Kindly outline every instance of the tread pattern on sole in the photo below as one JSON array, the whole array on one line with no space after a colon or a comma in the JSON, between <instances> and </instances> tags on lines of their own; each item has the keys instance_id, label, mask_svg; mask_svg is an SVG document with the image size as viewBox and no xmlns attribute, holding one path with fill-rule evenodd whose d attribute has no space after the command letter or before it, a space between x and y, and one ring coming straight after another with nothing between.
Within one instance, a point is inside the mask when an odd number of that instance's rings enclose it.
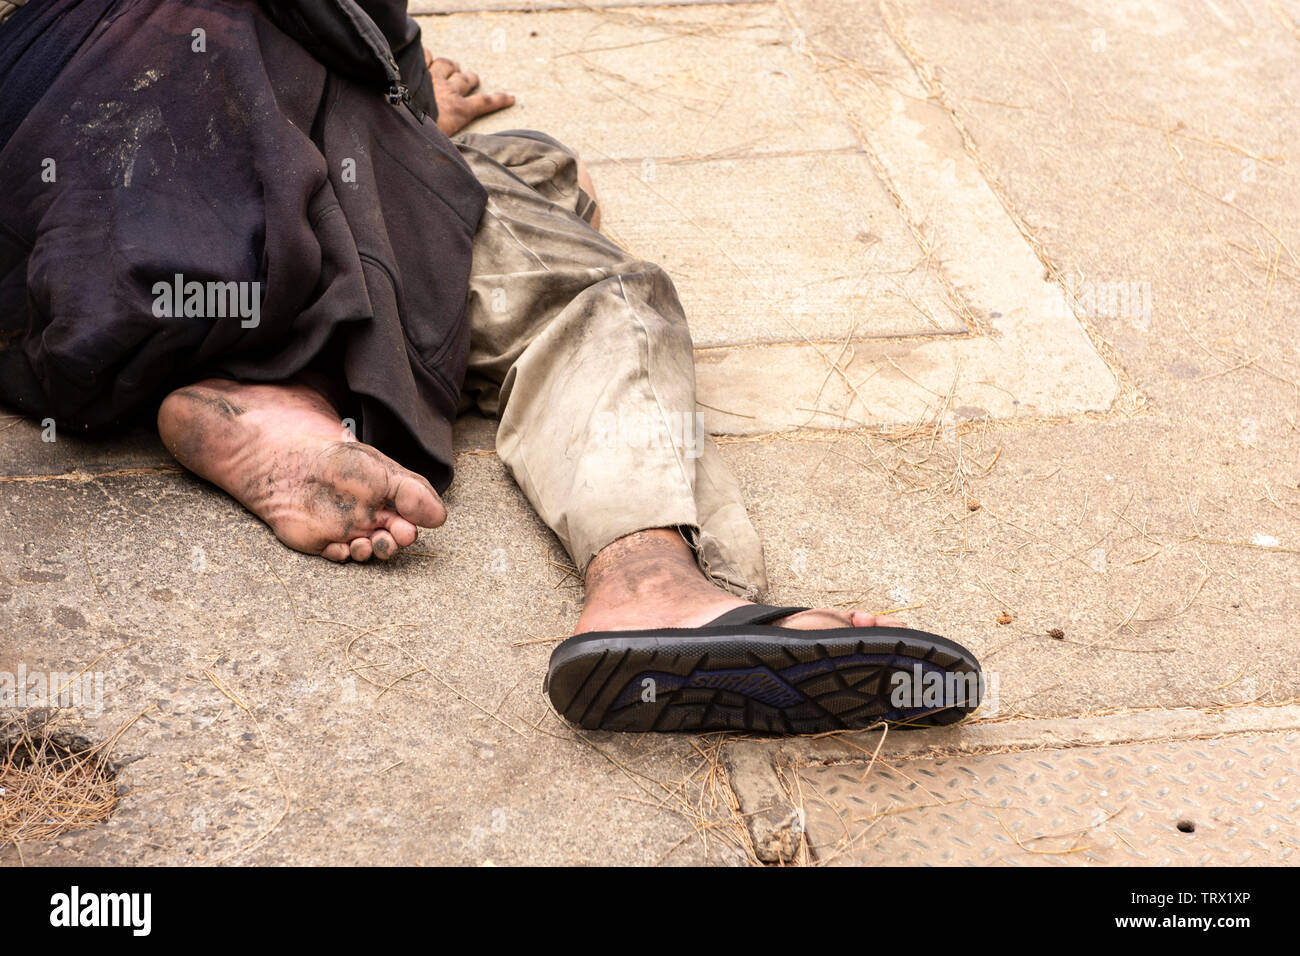
<instances>
[{"instance_id":1,"label":"tread pattern on sole","mask_svg":"<svg viewBox=\"0 0 1300 956\"><path fill-rule=\"evenodd\" d=\"M743 633L672 635L585 635L562 643L552 655L546 684L554 705L565 718L585 728L630 731L689 731L739 730L763 733L812 733L861 728L883 721L911 726L935 726L955 723L975 709L984 690L978 662L970 652L950 641L921 632L882 628L879 640L862 640L860 632L843 631L792 634L779 628L754 627Z\"/></svg>"}]
</instances>

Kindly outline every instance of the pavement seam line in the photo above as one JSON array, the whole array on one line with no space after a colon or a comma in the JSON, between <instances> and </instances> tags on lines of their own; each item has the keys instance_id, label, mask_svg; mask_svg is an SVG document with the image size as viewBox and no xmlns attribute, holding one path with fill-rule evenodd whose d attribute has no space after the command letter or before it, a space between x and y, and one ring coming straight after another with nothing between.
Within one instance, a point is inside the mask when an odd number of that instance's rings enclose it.
<instances>
[{"instance_id":1,"label":"pavement seam line","mask_svg":"<svg viewBox=\"0 0 1300 956\"><path fill-rule=\"evenodd\" d=\"M1050 275L1053 283L1059 286L1071 302L1073 314L1096 351L1115 378L1119 393L1112 404L1109 415L1135 411L1145 406L1147 399L1122 363L1117 350L1095 325L1080 306L1075 295L1063 281L1063 273L1014 204L1006 188L996 176L977 148L973 135L957 110L948 93L929 64L911 42L888 8L888 0L877 0L877 4L892 41L911 65L918 79L949 118L959 135L964 149L1013 224Z\"/></svg>"}]
</instances>

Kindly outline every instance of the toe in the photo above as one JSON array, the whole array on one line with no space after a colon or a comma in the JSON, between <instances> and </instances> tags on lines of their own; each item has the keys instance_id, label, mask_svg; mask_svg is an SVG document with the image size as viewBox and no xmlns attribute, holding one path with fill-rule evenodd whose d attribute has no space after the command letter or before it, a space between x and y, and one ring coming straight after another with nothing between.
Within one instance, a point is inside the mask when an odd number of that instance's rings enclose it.
<instances>
[{"instance_id":1,"label":"toe","mask_svg":"<svg viewBox=\"0 0 1300 956\"><path fill-rule=\"evenodd\" d=\"M352 559L359 562L363 562L369 559L373 551L371 539L367 537L359 537L352 541L350 547L350 552Z\"/></svg>"},{"instance_id":2,"label":"toe","mask_svg":"<svg viewBox=\"0 0 1300 956\"><path fill-rule=\"evenodd\" d=\"M375 556L382 560L388 560L398 552L398 546L392 535L385 529L381 528L373 533L370 538Z\"/></svg>"},{"instance_id":3,"label":"toe","mask_svg":"<svg viewBox=\"0 0 1300 956\"><path fill-rule=\"evenodd\" d=\"M883 615L875 615L868 612L857 610L849 612L832 609L814 609L794 614L777 622L782 626L800 629L819 629L843 627L902 627L906 625L899 619Z\"/></svg>"},{"instance_id":4,"label":"toe","mask_svg":"<svg viewBox=\"0 0 1300 956\"><path fill-rule=\"evenodd\" d=\"M429 482L422 477L410 472L404 472L396 480L396 487L390 497L398 514L412 524L422 527L434 528L439 526L446 520L446 512L441 500Z\"/></svg>"},{"instance_id":5,"label":"toe","mask_svg":"<svg viewBox=\"0 0 1300 956\"><path fill-rule=\"evenodd\" d=\"M856 610L852 615L853 626L860 627L904 627L904 622L896 618L884 615L874 615L870 613Z\"/></svg>"},{"instance_id":6,"label":"toe","mask_svg":"<svg viewBox=\"0 0 1300 956\"><path fill-rule=\"evenodd\" d=\"M777 623L781 626L799 629L806 629L810 630L850 626L852 622L850 615L845 612L825 609L813 609L806 611L800 612L781 619Z\"/></svg>"},{"instance_id":7,"label":"toe","mask_svg":"<svg viewBox=\"0 0 1300 956\"><path fill-rule=\"evenodd\" d=\"M347 544L342 542L335 542L326 546L324 550L321 552L321 556L331 561L338 562L343 562L349 559L350 554L350 550Z\"/></svg>"},{"instance_id":8,"label":"toe","mask_svg":"<svg viewBox=\"0 0 1300 956\"><path fill-rule=\"evenodd\" d=\"M392 519L387 525L387 529L399 547L406 547L414 543L418 535L418 530L415 525L401 517Z\"/></svg>"}]
</instances>

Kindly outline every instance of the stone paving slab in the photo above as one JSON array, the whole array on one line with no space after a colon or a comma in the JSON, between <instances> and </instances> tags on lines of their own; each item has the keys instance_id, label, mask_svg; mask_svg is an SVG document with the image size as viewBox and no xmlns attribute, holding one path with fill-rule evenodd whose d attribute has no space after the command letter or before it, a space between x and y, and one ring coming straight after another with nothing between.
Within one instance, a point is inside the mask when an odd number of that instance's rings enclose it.
<instances>
[{"instance_id":1,"label":"stone paving slab","mask_svg":"<svg viewBox=\"0 0 1300 956\"><path fill-rule=\"evenodd\" d=\"M861 149L843 114L807 59L792 47L789 23L777 7L759 5L680 7L646 6L635 10L451 16L428 22L428 30L480 73L488 86L516 91L518 106L474 124L476 132L535 126L575 148L590 166L602 199L604 230L632 252L665 265L679 287L697 344L703 347L789 341L823 341L965 331L962 319Z\"/></svg>"},{"instance_id":2,"label":"stone paving slab","mask_svg":"<svg viewBox=\"0 0 1300 956\"><path fill-rule=\"evenodd\" d=\"M821 76L834 92L904 216L938 258L942 275L980 333L955 341L933 338L908 343L904 349L873 344L844 355L818 346L784 347L770 353L748 351L708 358L700 375L701 401L712 407L706 422L711 429L737 434L760 433L810 421L823 427L844 427L934 419L959 422L964 418L1053 418L1109 410L1122 391L1116 374L1100 356L1062 288L1047 275L1043 263L986 180L949 115L934 99L878 9L865 6L846 11L820 3L794 3L791 7ZM768 389L755 386L765 366L784 369Z\"/></svg>"},{"instance_id":3,"label":"stone paving slab","mask_svg":"<svg viewBox=\"0 0 1300 956\"><path fill-rule=\"evenodd\" d=\"M790 47L790 28L777 5L743 5L643 6L637 8L545 11L534 13L474 13L420 20L429 50L440 50L480 75L486 88L512 91L520 97L516 106L476 122L474 131L537 128L572 146L589 161L618 160L640 162L645 158L728 156L856 148L855 135L835 101L806 60Z\"/></svg>"},{"instance_id":4,"label":"stone paving slab","mask_svg":"<svg viewBox=\"0 0 1300 956\"><path fill-rule=\"evenodd\" d=\"M796 26L773 6L709 7L451 16L435 22L451 49L492 49L479 72L521 95L521 106L488 118L476 128L490 130L530 124L530 115L547 116L541 126L578 148L609 181L609 232L633 250L663 261L680 280L699 346L731 348L700 356L700 397L710 431L751 435L799 427L845 427L914 421L920 418L1044 418L1107 410L1120 392L1115 376L1095 350L1060 287L1044 279L1042 264L987 185L947 114L929 102L907 58L873 14L854 36L869 36L880 56L869 72L847 67L839 49L810 53L806 37L830 34L828 10L796 8ZM910 339L903 347L846 349L827 344L901 335ZM790 215L791 185L800 196L817 196L816 212ZM798 145L783 167L748 157ZM709 160L687 165L669 164L668 157ZM764 223L789 223L776 233Z\"/></svg>"},{"instance_id":5,"label":"stone paving slab","mask_svg":"<svg viewBox=\"0 0 1300 956\"><path fill-rule=\"evenodd\" d=\"M605 206L603 228L636 254L665 266L679 290L697 348L795 342L841 343L907 336L963 334L968 330L947 299L932 264L926 262L863 155L855 150L684 163L656 163L653 181L644 182L636 165L599 163L592 166Z\"/></svg>"}]
</instances>

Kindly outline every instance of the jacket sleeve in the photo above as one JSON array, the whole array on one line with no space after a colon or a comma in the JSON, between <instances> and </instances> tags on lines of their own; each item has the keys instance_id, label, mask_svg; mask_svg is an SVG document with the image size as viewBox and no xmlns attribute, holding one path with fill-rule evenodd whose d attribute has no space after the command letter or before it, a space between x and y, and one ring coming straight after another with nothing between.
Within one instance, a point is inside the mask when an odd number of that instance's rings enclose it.
<instances>
[{"instance_id":1,"label":"jacket sleeve","mask_svg":"<svg viewBox=\"0 0 1300 956\"><path fill-rule=\"evenodd\" d=\"M412 104L435 120L438 114L431 77L425 65L420 26L407 14L407 0L357 0L357 4L381 30L388 41L405 85L410 91Z\"/></svg>"}]
</instances>

